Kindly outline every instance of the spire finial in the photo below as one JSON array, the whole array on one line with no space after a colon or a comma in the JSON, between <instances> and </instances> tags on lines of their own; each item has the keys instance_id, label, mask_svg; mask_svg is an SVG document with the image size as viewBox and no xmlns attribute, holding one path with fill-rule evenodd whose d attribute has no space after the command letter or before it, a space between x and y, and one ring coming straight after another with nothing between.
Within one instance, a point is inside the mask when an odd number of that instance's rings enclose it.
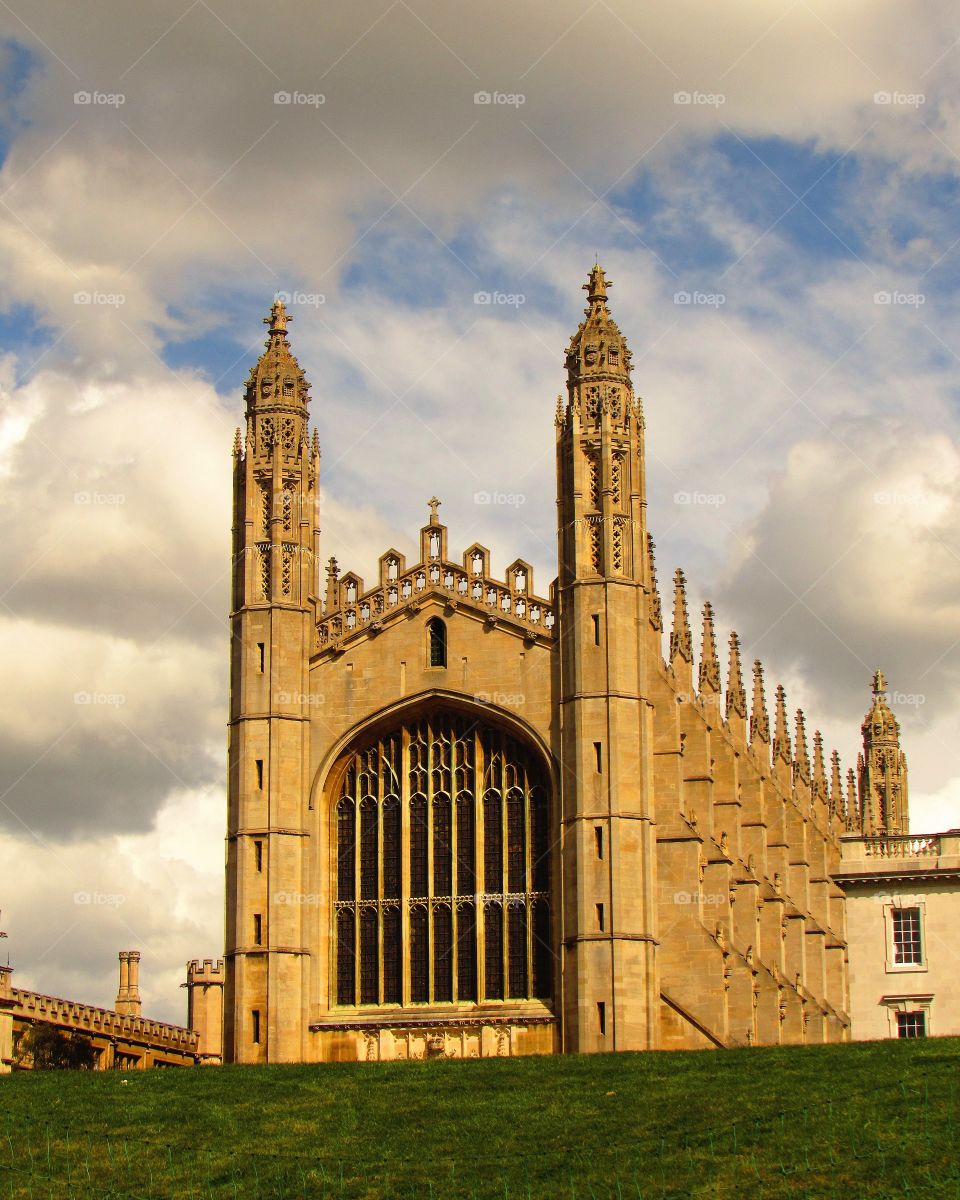
<instances>
[{"instance_id":1,"label":"spire finial","mask_svg":"<svg viewBox=\"0 0 960 1200\"><path fill-rule=\"evenodd\" d=\"M235 430L235 432L232 451L234 458L238 459L242 457L243 451L241 434L241 430L238 426Z\"/></svg>"},{"instance_id":2,"label":"spire finial","mask_svg":"<svg viewBox=\"0 0 960 1200\"><path fill-rule=\"evenodd\" d=\"M821 731L817 730L814 733L813 743L814 747L813 756L812 782L814 797L829 805L822 736Z\"/></svg>"},{"instance_id":3,"label":"spire finial","mask_svg":"<svg viewBox=\"0 0 960 1200\"><path fill-rule=\"evenodd\" d=\"M728 672L726 703L726 716L728 720L734 715L742 719L746 719L746 699L742 676L741 655L739 639L736 632L731 631L729 639Z\"/></svg>"},{"instance_id":4,"label":"spire finial","mask_svg":"<svg viewBox=\"0 0 960 1200\"><path fill-rule=\"evenodd\" d=\"M752 745L756 740L769 746L770 738L769 718L767 712L764 692L763 669L761 662L758 658L754 663L753 670L753 692L750 722L750 739Z\"/></svg>"},{"instance_id":5,"label":"spire finial","mask_svg":"<svg viewBox=\"0 0 960 1200\"><path fill-rule=\"evenodd\" d=\"M588 294L588 299L591 305L599 301L606 302L608 288L613 286L613 282L606 279L603 268L596 261L589 273L588 280L582 287Z\"/></svg>"},{"instance_id":6,"label":"spire finial","mask_svg":"<svg viewBox=\"0 0 960 1200\"><path fill-rule=\"evenodd\" d=\"M428 507L431 508L429 522L432 525L438 525L439 523L438 508L442 502L434 495L428 502Z\"/></svg>"},{"instance_id":7,"label":"spire finial","mask_svg":"<svg viewBox=\"0 0 960 1200\"><path fill-rule=\"evenodd\" d=\"M720 668L716 647L712 604L708 601L704 603L702 613L703 619L701 653L699 669L699 688L701 693L708 692L716 695L721 691Z\"/></svg>"},{"instance_id":8,"label":"spire finial","mask_svg":"<svg viewBox=\"0 0 960 1200\"><path fill-rule=\"evenodd\" d=\"M845 809L846 823L848 830L855 831L862 822L860 807L858 800L856 778L852 766L847 773L847 791Z\"/></svg>"},{"instance_id":9,"label":"spire finial","mask_svg":"<svg viewBox=\"0 0 960 1200\"><path fill-rule=\"evenodd\" d=\"M831 771L830 798L831 812L835 815L843 815L845 811L845 806L839 753L835 748L831 753Z\"/></svg>"},{"instance_id":10,"label":"spire finial","mask_svg":"<svg viewBox=\"0 0 960 1200\"><path fill-rule=\"evenodd\" d=\"M287 314L282 297L278 293L272 305L269 316L263 319L263 323L268 325L270 334L285 332L288 324L293 318Z\"/></svg>"},{"instance_id":11,"label":"spire finial","mask_svg":"<svg viewBox=\"0 0 960 1200\"><path fill-rule=\"evenodd\" d=\"M884 675L882 671L878 669L874 674L872 684L872 688L874 697L879 697L887 692L887 683Z\"/></svg>"},{"instance_id":12,"label":"spire finial","mask_svg":"<svg viewBox=\"0 0 960 1200\"><path fill-rule=\"evenodd\" d=\"M682 569L677 568L674 578L673 626L670 637L670 660L672 665L678 657L688 664L692 663L692 638L688 619L685 586L685 577Z\"/></svg>"}]
</instances>

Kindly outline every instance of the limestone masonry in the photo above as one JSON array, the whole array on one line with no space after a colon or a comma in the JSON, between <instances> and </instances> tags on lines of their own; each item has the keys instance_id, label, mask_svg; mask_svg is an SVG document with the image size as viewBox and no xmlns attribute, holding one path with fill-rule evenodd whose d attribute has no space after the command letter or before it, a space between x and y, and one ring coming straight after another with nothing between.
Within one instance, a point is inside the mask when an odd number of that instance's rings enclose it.
<instances>
[{"instance_id":1,"label":"limestone masonry","mask_svg":"<svg viewBox=\"0 0 960 1200\"><path fill-rule=\"evenodd\" d=\"M675 573L667 658L646 501L643 412L631 382L631 353L607 306L608 281L598 265L588 275L586 313L566 352L567 395L557 403L558 579L541 594L528 563L516 559L497 580L484 545L453 552L434 497L415 564L388 547L372 585L330 560L320 588L320 443L308 428L308 383L289 345L284 304L272 307L266 350L246 382L246 430L235 441L224 1054L227 1062L324 1061L841 1041L851 1037L844 894L834 880L846 832L896 834L907 829L906 767L879 675L859 779L843 779L836 753L828 766L819 732L810 759L803 713L789 721L784 690L776 688L772 731L761 664L753 664L750 716L737 636L730 634L725 695L711 606L704 606L697 673L682 572Z\"/></svg>"}]
</instances>

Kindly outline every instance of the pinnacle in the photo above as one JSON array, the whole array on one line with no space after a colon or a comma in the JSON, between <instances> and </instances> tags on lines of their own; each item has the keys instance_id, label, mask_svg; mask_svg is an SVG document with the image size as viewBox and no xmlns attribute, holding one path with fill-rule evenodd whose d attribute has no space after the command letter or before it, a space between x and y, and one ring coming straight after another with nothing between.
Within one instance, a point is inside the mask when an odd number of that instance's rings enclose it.
<instances>
[{"instance_id":1,"label":"pinnacle","mask_svg":"<svg viewBox=\"0 0 960 1200\"><path fill-rule=\"evenodd\" d=\"M729 639L728 673L726 703L726 714L728 721L733 714L743 719L746 717L746 699L742 676L741 656L739 638L735 631L731 631Z\"/></svg>"}]
</instances>

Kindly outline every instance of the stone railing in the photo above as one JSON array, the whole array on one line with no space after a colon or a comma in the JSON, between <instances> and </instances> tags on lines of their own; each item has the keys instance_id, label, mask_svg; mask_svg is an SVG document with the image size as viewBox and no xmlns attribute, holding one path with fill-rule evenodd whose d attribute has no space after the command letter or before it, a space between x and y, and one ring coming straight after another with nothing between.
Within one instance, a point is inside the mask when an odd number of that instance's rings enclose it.
<instances>
[{"instance_id":1,"label":"stone railing","mask_svg":"<svg viewBox=\"0 0 960 1200\"><path fill-rule=\"evenodd\" d=\"M435 561L425 564L421 563L383 584L354 598L336 611L324 615L317 623L314 651L318 652L337 644L362 628L379 629L382 620L393 612L412 605L429 592L439 590L448 594L452 603L463 602L466 608L484 607L490 619L502 618L528 626L535 636L554 637L555 616L551 602L454 564Z\"/></svg>"},{"instance_id":2,"label":"stone railing","mask_svg":"<svg viewBox=\"0 0 960 1200\"><path fill-rule=\"evenodd\" d=\"M883 835L863 837L864 856L870 858L897 859L913 857L936 856L940 855L940 834L922 836L900 835Z\"/></svg>"}]
</instances>

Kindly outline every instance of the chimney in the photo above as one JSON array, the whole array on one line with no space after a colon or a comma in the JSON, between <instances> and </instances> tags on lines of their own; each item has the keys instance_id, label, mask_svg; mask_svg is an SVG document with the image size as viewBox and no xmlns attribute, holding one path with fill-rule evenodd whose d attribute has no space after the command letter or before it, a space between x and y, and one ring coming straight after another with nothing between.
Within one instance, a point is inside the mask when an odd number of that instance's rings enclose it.
<instances>
[{"instance_id":1,"label":"chimney","mask_svg":"<svg viewBox=\"0 0 960 1200\"><path fill-rule=\"evenodd\" d=\"M141 999L139 991L139 969L140 951L121 951L119 955L120 972L119 987L115 1010L120 1014L140 1017L141 1013Z\"/></svg>"}]
</instances>

